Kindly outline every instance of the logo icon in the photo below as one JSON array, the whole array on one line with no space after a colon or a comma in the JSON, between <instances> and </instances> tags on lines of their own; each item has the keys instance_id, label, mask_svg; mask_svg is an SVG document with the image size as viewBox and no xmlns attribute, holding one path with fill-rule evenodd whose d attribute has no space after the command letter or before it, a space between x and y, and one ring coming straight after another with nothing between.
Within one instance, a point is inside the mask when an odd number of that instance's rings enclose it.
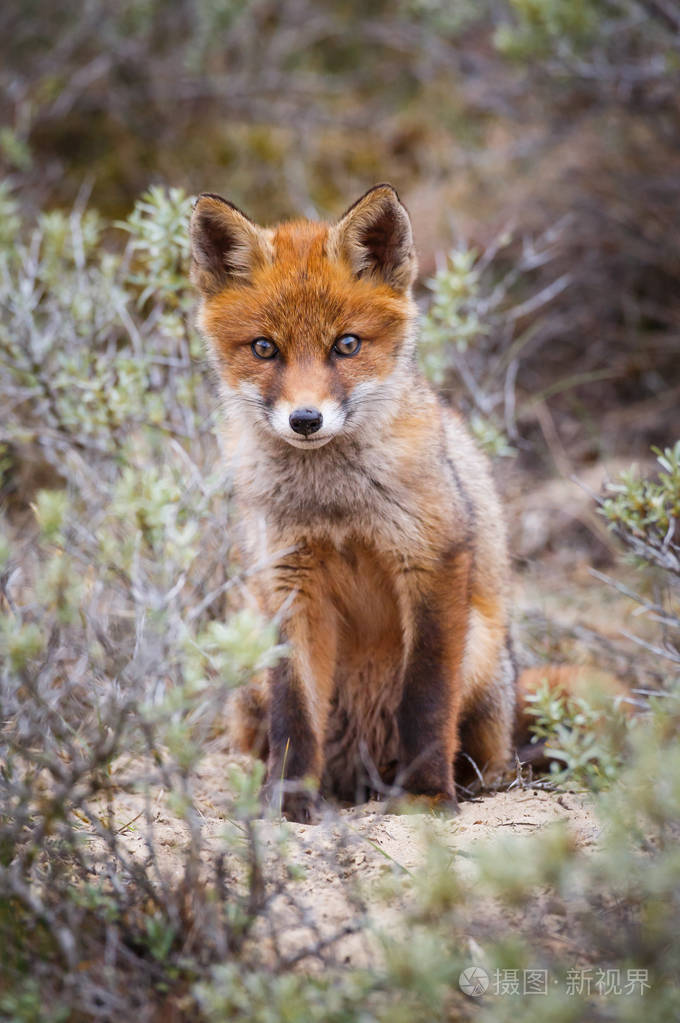
<instances>
[{"instance_id":1,"label":"logo icon","mask_svg":"<svg viewBox=\"0 0 680 1023\"><path fill-rule=\"evenodd\" d=\"M485 993L489 986L489 976L487 972L483 967L475 966L471 966L462 971L459 978L459 987L464 994L474 997L478 997Z\"/></svg>"}]
</instances>

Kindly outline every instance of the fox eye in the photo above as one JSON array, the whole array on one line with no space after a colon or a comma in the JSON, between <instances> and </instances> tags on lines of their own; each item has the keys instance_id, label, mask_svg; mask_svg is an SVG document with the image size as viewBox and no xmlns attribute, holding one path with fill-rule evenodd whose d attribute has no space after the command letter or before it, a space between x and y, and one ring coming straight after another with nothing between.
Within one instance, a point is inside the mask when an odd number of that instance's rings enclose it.
<instances>
[{"instance_id":1,"label":"fox eye","mask_svg":"<svg viewBox=\"0 0 680 1023\"><path fill-rule=\"evenodd\" d=\"M278 347L271 341L264 337L258 337L251 343L251 349L256 357L263 359L273 359L278 353Z\"/></svg>"},{"instance_id":2,"label":"fox eye","mask_svg":"<svg viewBox=\"0 0 680 1023\"><path fill-rule=\"evenodd\" d=\"M337 354L344 357L349 357L357 354L361 346L361 339L354 335L346 334L337 339L333 347L333 351Z\"/></svg>"}]
</instances>

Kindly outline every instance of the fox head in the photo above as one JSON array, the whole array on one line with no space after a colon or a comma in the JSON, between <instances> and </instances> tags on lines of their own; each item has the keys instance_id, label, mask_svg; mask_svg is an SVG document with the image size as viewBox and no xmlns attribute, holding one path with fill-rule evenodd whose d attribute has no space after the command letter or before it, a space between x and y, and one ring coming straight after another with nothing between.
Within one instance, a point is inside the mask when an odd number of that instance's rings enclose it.
<instances>
[{"instance_id":1,"label":"fox head","mask_svg":"<svg viewBox=\"0 0 680 1023\"><path fill-rule=\"evenodd\" d=\"M415 307L410 291L417 270L410 220L393 187L380 184L365 194L334 225L303 220L283 223L273 228L261 228L225 199L208 193L198 196L191 220L192 279L201 296L198 324L208 342L227 405L243 422L301 449L321 447L340 435L353 436L371 430L397 403L393 400L404 384L413 358Z\"/></svg>"}]
</instances>

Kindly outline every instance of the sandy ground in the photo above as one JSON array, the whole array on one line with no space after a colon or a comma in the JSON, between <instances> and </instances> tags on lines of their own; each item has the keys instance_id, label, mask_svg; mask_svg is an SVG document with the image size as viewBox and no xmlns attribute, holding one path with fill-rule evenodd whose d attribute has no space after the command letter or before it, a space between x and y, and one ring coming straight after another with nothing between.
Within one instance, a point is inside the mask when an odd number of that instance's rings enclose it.
<instances>
[{"instance_id":1,"label":"sandy ground","mask_svg":"<svg viewBox=\"0 0 680 1023\"><path fill-rule=\"evenodd\" d=\"M596 847L599 829L587 796L573 792L558 793L520 787L462 802L459 815L452 818L420 813L386 814L382 803L374 802L349 809L330 808L318 825L303 825L263 819L254 826L269 882L286 877L280 895L272 895L269 917L278 927L276 956L296 958L302 949L333 940L334 959L359 965L374 961L381 948L378 932L394 935L403 928L404 910L427 867L428 847L433 836L451 854L451 867L464 884L475 884L475 848L499 835L526 835L548 827L556 821L565 821L576 847ZM229 819L229 771L248 765L248 760L217 749L204 756L195 780L194 800L201 819L204 869L212 871L219 853L225 853L227 884L240 884L244 876L243 858L236 855L234 841L239 826ZM188 827L172 810L172 796L160 789L151 792L151 816L156 860L167 885L178 883L183 873ZM122 846L134 859L144 859L148 852L145 796L121 791L114 800L115 819ZM258 942L272 942L271 933L256 932ZM287 868L282 871L279 849L283 841ZM387 901L381 879L390 884L391 897ZM373 926L366 929L363 921L368 912ZM316 968L313 955L305 963L306 968ZM334 940L345 929L352 932Z\"/></svg>"},{"instance_id":2,"label":"sandy ground","mask_svg":"<svg viewBox=\"0 0 680 1023\"><path fill-rule=\"evenodd\" d=\"M533 788L515 788L483 795L460 803L460 813L452 818L414 812L385 813L383 804L376 801L347 809L330 809L318 824L306 825L285 822L286 831L297 838L305 853L314 857L323 847L323 843L334 830L348 829L357 836L357 854L368 870L392 861L398 869L415 870L422 863L422 828L431 827L456 852L471 849L477 843L499 833L529 834L557 821L566 821L578 847L595 844L598 831L588 796L584 793L545 791ZM205 756L197 773L194 797L200 816L207 847L216 846L230 820L228 808L229 795L227 778L231 768L247 766L249 759L220 751ZM160 866L170 874L181 868L181 853L187 838L186 824L169 809L166 792L160 789L152 793L152 812ZM131 853L143 856L145 851L144 822L145 797L132 793L120 793L115 802L115 817L122 841ZM259 832L265 845L280 826L275 820L262 820Z\"/></svg>"}]
</instances>

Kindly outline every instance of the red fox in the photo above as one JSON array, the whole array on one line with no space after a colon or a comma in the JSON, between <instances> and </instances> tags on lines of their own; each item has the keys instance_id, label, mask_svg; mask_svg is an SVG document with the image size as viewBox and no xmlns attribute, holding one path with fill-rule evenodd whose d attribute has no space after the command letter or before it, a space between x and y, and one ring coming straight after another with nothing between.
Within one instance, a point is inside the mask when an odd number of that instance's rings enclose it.
<instances>
[{"instance_id":1,"label":"red fox","mask_svg":"<svg viewBox=\"0 0 680 1023\"><path fill-rule=\"evenodd\" d=\"M311 820L318 792L357 802L369 789L397 782L406 793L429 804L456 809L456 781L473 766L487 778L503 769L512 754L516 705L516 671L509 641L510 574L504 518L487 464L458 415L444 405L417 370L417 314L411 291L417 267L410 219L394 188L384 183L369 190L333 225L300 220L263 229L223 198L205 192L196 201L191 222L192 279L200 294L199 327L208 343L224 402L224 438L240 514L243 548L262 610L278 619L288 653L263 683L245 687L232 707L235 744L267 759L266 791L272 799L277 788L288 818Z\"/></svg>"}]
</instances>

